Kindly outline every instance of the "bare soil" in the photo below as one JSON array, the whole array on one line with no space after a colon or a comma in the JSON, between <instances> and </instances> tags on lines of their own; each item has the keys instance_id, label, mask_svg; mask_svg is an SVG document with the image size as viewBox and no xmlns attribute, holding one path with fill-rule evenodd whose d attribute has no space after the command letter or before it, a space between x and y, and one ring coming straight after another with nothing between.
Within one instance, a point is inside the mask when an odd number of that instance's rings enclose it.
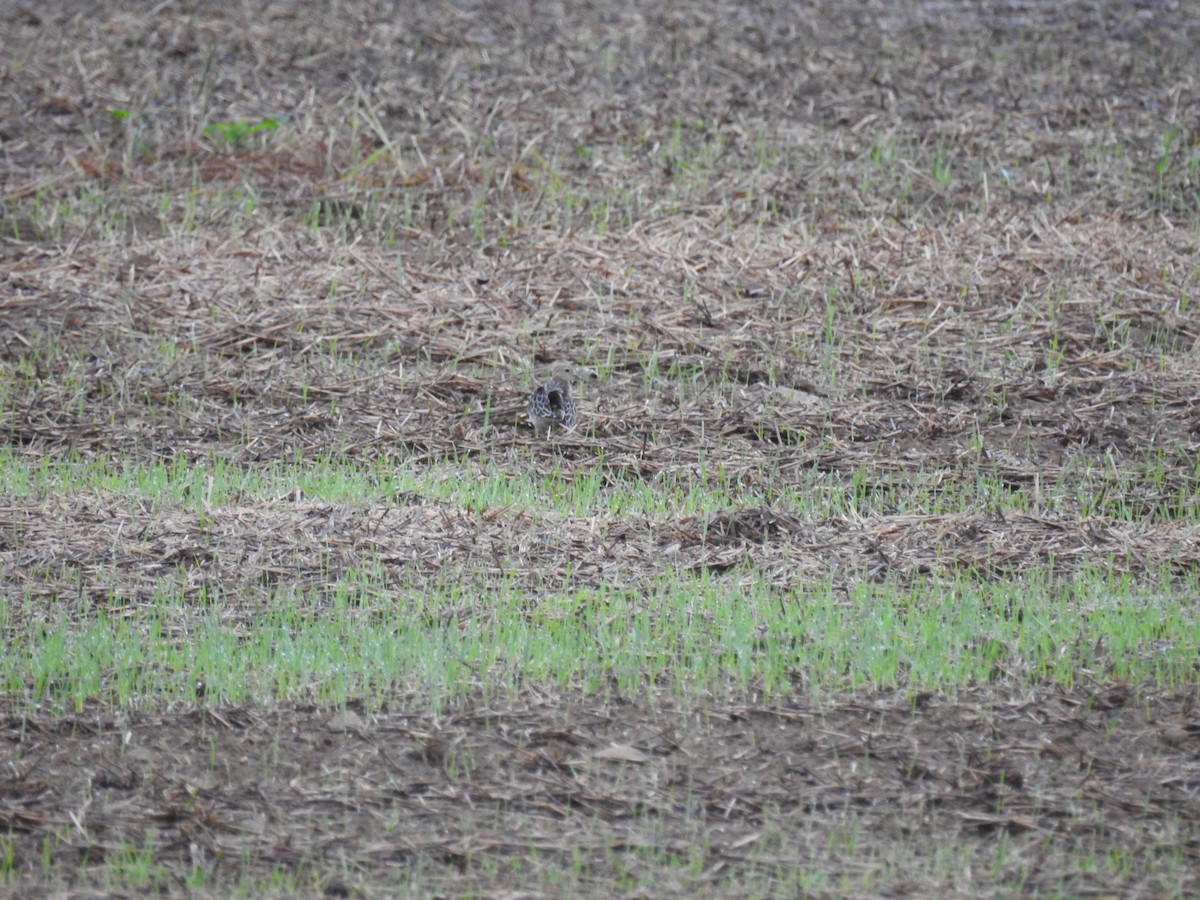
<instances>
[{"instance_id":1,"label":"bare soil","mask_svg":"<svg viewBox=\"0 0 1200 900\"><path fill-rule=\"evenodd\" d=\"M603 702L568 696L537 697L498 709L483 705L440 718L397 707L376 715L292 707L222 709L169 715L10 717L2 725L10 763L3 815L24 867L35 868L40 842L67 823L81 822L70 865L63 865L64 889L82 891L102 879L106 861L130 843L151 847L164 872L156 886L175 893L195 865L203 867L214 885L234 885L248 873L313 868L301 881L313 892L398 891L418 872L425 893L517 895L561 872L563 894L660 896L801 884L795 873L824 874L810 883L816 893L841 893L837 884L872 885L889 894L977 895L993 877L1024 894L1104 895L1111 889L1110 872L1081 870L1078 862L1116 853L1128 855L1124 893L1190 893L1197 883L1190 859L1200 767L1194 751L1200 724L1191 696L1133 697L1116 687L1093 695L1048 689L1011 697L984 690L956 698L861 696L813 708L801 704L678 709L670 702ZM956 870L938 859L953 848L967 857Z\"/></svg>"},{"instance_id":2,"label":"bare soil","mask_svg":"<svg viewBox=\"0 0 1200 900\"><path fill-rule=\"evenodd\" d=\"M230 628L248 620L281 580L308 591L372 558L419 579L447 571L518 570L529 582L648 583L665 569L768 572L782 591L815 578L911 580L963 571L992 578L1093 567L1194 583L1200 559L1195 502L1200 425L1200 186L1200 16L1186 3L824 3L793 4L409 4L157 4L11 3L0 12L0 379L0 441L33 459L225 460L249 468L331 454L373 462L486 458L517 472L555 463L566 477L689 474L781 489L811 472L854 475L879 498L864 512L806 522L765 506L659 522L579 520L525 510L465 510L426 500L364 511L309 502L302 493L196 511L96 496L24 504L0 492L0 579L8 596L34 598L28 629L77 596L137 613L158 578L177 571L190 597L225 597ZM810 891L827 895L1183 895L1196 893L1200 722L1191 685L978 686L949 697L902 692L811 701L799 679L792 699L684 706L657 685L635 700L534 688L502 707L479 698L436 716L413 695L371 711L277 704L54 714L6 697L0 824L7 823L14 892L98 895L129 846L153 850L155 891L220 895L277 869L330 896L440 891L445 895L663 895ZM530 369L563 360L605 365L613 376L583 390L580 429L548 449L522 420ZM1028 515L997 505L962 514L890 514L885 497L899 484L950 492L982 471L1031 501ZM224 142L202 126L278 117L281 133ZM49 845L76 853L73 865L42 871Z\"/></svg>"}]
</instances>

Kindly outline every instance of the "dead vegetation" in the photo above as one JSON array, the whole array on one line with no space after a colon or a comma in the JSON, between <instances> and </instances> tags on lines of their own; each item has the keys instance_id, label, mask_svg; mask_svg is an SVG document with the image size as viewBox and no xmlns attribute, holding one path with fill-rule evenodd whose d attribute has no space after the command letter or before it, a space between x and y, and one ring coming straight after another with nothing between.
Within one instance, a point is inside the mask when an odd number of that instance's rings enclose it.
<instances>
[{"instance_id":1,"label":"dead vegetation","mask_svg":"<svg viewBox=\"0 0 1200 900\"><path fill-rule=\"evenodd\" d=\"M194 462L215 458L249 469L331 455L366 466L482 460L517 474L554 460L565 477L723 479L771 497L815 474L842 476L860 492L854 509L815 519L769 504L646 521L515 509L472 510L419 497L365 509L310 502L302 492L209 505L143 504L103 493L21 502L0 487L0 575L7 594L35 600L27 628L46 622L66 596L138 610L159 578L177 573L187 598L222 596L233 628L282 582L311 591L369 558L411 577L447 571L517 571L535 593L546 580L644 585L665 571L762 570L783 590L826 577L905 581L965 571L989 578L1094 568L1187 581L1197 575L1200 370L1198 18L1186 4L1021 3L990 10L940 4L566 4L550 17L535 5L421 5L404 13L366 1L330 10L319 4L156 6L151 14L18 3L0 14L0 228L0 439L20 459ZM480 702L440 718L406 697L375 713L279 706L49 715L8 697L6 802L13 884L89 892L129 846L153 849L157 890L214 892L277 869L304 873L300 889L337 894L417 890L455 893L566 889L572 895L794 890L966 894L1006 892L1083 894L1114 889L1112 869L1080 870L1080 858L1123 853L1121 893L1185 894L1196 890L1192 690L1116 685L972 689L957 697L847 697L812 707L798 681L795 702L685 709L655 689L633 702L535 688L507 709ZM523 423L532 372L562 360L598 366L605 378L582 387L580 428L547 447ZM1028 504L918 513L889 509L889 491L951 496L983 475ZM77 855L60 873L39 872L40 847L51 838ZM227 140L204 126L278 119L280 127ZM946 841L965 849L966 865L934 864Z\"/></svg>"},{"instance_id":2,"label":"dead vegetation","mask_svg":"<svg viewBox=\"0 0 1200 900\"><path fill-rule=\"evenodd\" d=\"M173 894L182 875L201 867L219 893L254 869L300 871L300 893L404 892L413 872L422 872L421 893L520 893L531 884L554 884L570 895L605 895L616 884L635 895L729 892L739 886L770 894L773 885L833 894L843 880L953 895L971 893L973 867L1030 893L1100 894L1112 887L1103 871L1080 869L1077 861L1113 852L1126 854L1126 884L1185 894L1196 884L1182 847L1191 833L1191 786L1199 775L1191 747L1199 724L1188 698L1164 695L1137 701L1120 688L1074 695L1048 690L1019 697L979 691L958 698L863 696L813 708L804 703L684 710L669 702L603 704L564 695L434 718L409 708L402 698L388 713L246 708L164 714L5 720L2 733L11 745L39 748L10 775L3 821L20 847L70 820L81 823L75 858L61 875L66 891L84 889L127 844L152 847L163 873L149 885ZM1148 841L1174 849L1159 856L1138 856ZM955 863L937 856L953 846L967 857Z\"/></svg>"}]
</instances>

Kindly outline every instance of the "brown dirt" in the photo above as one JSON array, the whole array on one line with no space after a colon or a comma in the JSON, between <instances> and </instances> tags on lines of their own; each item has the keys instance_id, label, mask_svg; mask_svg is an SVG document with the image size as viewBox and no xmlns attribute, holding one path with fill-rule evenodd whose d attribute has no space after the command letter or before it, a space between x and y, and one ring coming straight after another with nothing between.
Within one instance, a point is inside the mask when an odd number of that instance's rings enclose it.
<instances>
[{"instance_id":1,"label":"brown dirt","mask_svg":"<svg viewBox=\"0 0 1200 900\"><path fill-rule=\"evenodd\" d=\"M1108 872L1078 870L1078 862L1119 849L1130 856L1127 888L1190 894L1198 882L1186 859L1194 830L1194 791L1200 780L1195 744L1200 726L1191 695L1133 698L1127 690L1109 689L1098 694L1031 691L1021 697L972 692L956 698L864 696L815 708L800 704L678 709L669 701L637 705L560 696L498 708L483 706L440 718L398 708L382 713L240 708L161 715L8 718L1 729L10 756L2 815L20 854L36 852L42 838L75 824L74 857L61 876L64 888L86 888L129 843L151 847L164 870L155 886L173 892L193 866L202 866L214 884L235 885L247 872L299 869L306 892L399 890L414 871L422 871L424 890L509 896L558 872L564 893L659 896L794 884L796 872L825 873L817 893L838 893L838 883L889 885L888 892L978 896L992 879L1028 894L1095 895L1109 890ZM938 852L966 846L959 868L939 872ZM663 860L673 855L689 864L663 873ZM992 873L981 882L963 880L972 867ZM1140 858L1137 849L1153 842L1158 853Z\"/></svg>"},{"instance_id":2,"label":"brown dirt","mask_svg":"<svg viewBox=\"0 0 1200 900\"><path fill-rule=\"evenodd\" d=\"M550 457L520 420L530 366L568 359L611 367L612 377L584 391L584 425L554 449L565 476L714 474L771 492L815 472L857 476L869 501L856 513L808 522L764 506L658 522L576 520L518 510L469 511L431 501L363 510L310 503L298 492L270 504L230 501L199 512L97 495L27 504L0 492L0 576L8 594L33 598L31 628L64 596L147 604L156 578L179 572L187 595L233 597L224 613L239 621L283 578L305 591L370 558L412 571L523 569L533 591L568 565L580 585L653 580L668 565L721 572L746 564L768 572L782 588L832 574L846 578L1105 567L1132 576L1163 572L1193 584L1200 558L1196 509L1200 386L1197 16L1187 4L1098 2L987 4L875 3L596 5L418 4L405 20L387 4L153 5L113 13L106 4L14 3L0 11L0 226L1 440L34 459L224 459L248 468L336 452L364 462L487 458L520 473ZM1187 894L1197 892L1197 722L1191 690L1103 685L1080 689L989 687L952 697L865 696L691 709L650 690L637 702L541 692L494 709L480 699L440 717L401 697L381 710L337 713L293 705L49 716L9 697L1 815L10 827L14 891L104 892L115 854L145 844L161 867L151 886L179 894L196 866L214 895L280 868L313 893L401 893L410 880L446 893L639 895L809 890L830 895ZM951 490L983 470L1031 506L898 516L886 502L896 485ZM287 115L282 134L230 145L202 134L202 124ZM49 844L76 864L41 872Z\"/></svg>"}]
</instances>

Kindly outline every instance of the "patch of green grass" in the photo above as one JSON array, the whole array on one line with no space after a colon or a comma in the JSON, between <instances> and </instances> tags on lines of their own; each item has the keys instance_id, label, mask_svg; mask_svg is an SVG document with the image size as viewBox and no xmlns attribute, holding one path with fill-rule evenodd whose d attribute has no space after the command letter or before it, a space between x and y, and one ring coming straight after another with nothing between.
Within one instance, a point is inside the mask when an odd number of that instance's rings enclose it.
<instances>
[{"instance_id":1,"label":"patch of green grass","mask_svg":"<svg viewBox=\"0 0 1200 900\"><path fill-rule=\"evenodd\" d=\"M127 845L107 857L105 868L105 880L111 889L164 890L173 882L173 874L164 866L155 863L153 847L140 848Z\"/></svg>"},{"instance_id":2,"label":"patch of green grass","mask_svg":"<svg viewBox=\"0 0 1200 900\"><path fill-rule=\"evenodd\" d=\"M166 894L177 888L180 878L172 863L156 855L156 848L149 844L141 846L126 841L112 847L106 846L95 855L85 850L81 856L81 845L86 848L91 840L85 836L70 840L47 836L42 843L41 878L40 888L54 893L61 885L57 879L73 864L79 864L88 878L97 877L108 891L124 894L128 892ZM223 883L221 894L235 897L278 898L320 894L323 884L345 882L329 865L310 863L266 871L248 866L239 878ZM217 880L204 865L195 865L182 880L188 890L204 892ZM22 885L28 893L31 884L14 879L11 843L0 840L0 865L6 865L3 876L4 882Z\"/></svg>"},{"instance_id":3,"label":"patch of green grass","mask_svg":"<svg viewBox=\"0 0 1200 900\"><path fill-rule=\"evenodd\" d=\"M76 456L32 456L0 447L0 494L29 503L53 496L120 495L134 505L148 500L155 509L166 502L199 511L230 504L276 500L299 491L310 500L361 506L386 505L414 495L476 512L505 506L567 516L616 518L634 515L657 521L743 508L764 507L814 522L846 516L922 515L927 516L978 513L1069 514L1147 522L1200 520L1200 471L1193 478L1167 477L1177 467L1163 459L1163 450L1140 465L1066 464L1055 480L1012 484L996 461L986 461L978 444L979 467L974 476L948 478L943 470L878 473L862 467L844 475L813 470L782 475L767 458L743 469L734 455L712 450L713 459L665 470L650 480L609 468L602 455L566 473L560 462L537 461L515 475L507 463L451 459L430 463L379 458L362 463L335 455L243 466L215 454L199 460L86 459Z\"/></svg>"},{"instance_id":4,"label":"patch of green grass","mask_svg":"<svg viewBox=\"0 0 1200 900\"><path fill-rule=\"evenodd\" d=\"M0 884L9 884L14 880L15 874L14 868L15 860L15 848L11 839L7 838L0 838Z\"/></svg>"},{"instance_id":5,"label":"patch of green grass","mask_svg":"<svg viewBox=\"0 0 1200 900\"><path fill-rule=\"evenodd\" d=\"M276 118L270 118L257 121L240 120L229 122L212 122L205 125L202 130L207 137L219 139L229 144L238 144L243 142L252 135L275 131L280 127L281 120Z\"/></svg>"},{"instance_id":6,"label":"patch of green grass","mask_svg":"<svg viewBox=\"0 0 1200 900\"><path fill-rule=\"evenodd\" d=\"M337 706L357 697L379 704L398 691L415 690L440 707L470 693L505 695L531 684L569 686L591 692L636 696L650 684L670 683L683 695L754 691L769 696L787 693L797 677L814 688L944 690L1001 679L1067 685L1086 680L1173 685L1193 682L1200 667L1200 624L1189 601L1193 589L1170 591L1168 579L1136 585L1101 568L1082 570L1067 582L1033 570L1010 582L988 583L965 574L909 584L825 581L780 591L758 575L663 574L647 591L613 584L559 588L532 593L526 583L464 570L406 584L376 565L348 575L315 592L282 588L251 617L231 617L237 598L210 594L203 603L187 602L165 581L152 601L130 616L114 601L84 614L67 602L35 628L26 624L39 618L33 598L0 601L0 621L9 636L0 675L7 696L74 709L95 698L117 707L198 702L197 683L208 700L301 699Z\"/></svg>"}]
</instances>

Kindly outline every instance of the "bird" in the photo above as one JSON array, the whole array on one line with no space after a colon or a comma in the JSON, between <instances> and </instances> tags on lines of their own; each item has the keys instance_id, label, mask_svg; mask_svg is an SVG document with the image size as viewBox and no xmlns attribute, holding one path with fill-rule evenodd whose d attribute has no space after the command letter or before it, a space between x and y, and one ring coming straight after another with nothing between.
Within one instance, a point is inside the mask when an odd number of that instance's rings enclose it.
<instances>
[{"instance_id":1,"label":"bird","mask_svg":"<svg viewBox=\"0 0 1200 900\"><path fill-rule=\"evenodd\" d=\"M551 431L558 427L573 430L577 421L577 405L570 392L570 379L567 372L559 372L548 380L537 385L530 396L529 405L529 419L537 434L541 436L548 436Z\"/></svg>"}]
</instances>

